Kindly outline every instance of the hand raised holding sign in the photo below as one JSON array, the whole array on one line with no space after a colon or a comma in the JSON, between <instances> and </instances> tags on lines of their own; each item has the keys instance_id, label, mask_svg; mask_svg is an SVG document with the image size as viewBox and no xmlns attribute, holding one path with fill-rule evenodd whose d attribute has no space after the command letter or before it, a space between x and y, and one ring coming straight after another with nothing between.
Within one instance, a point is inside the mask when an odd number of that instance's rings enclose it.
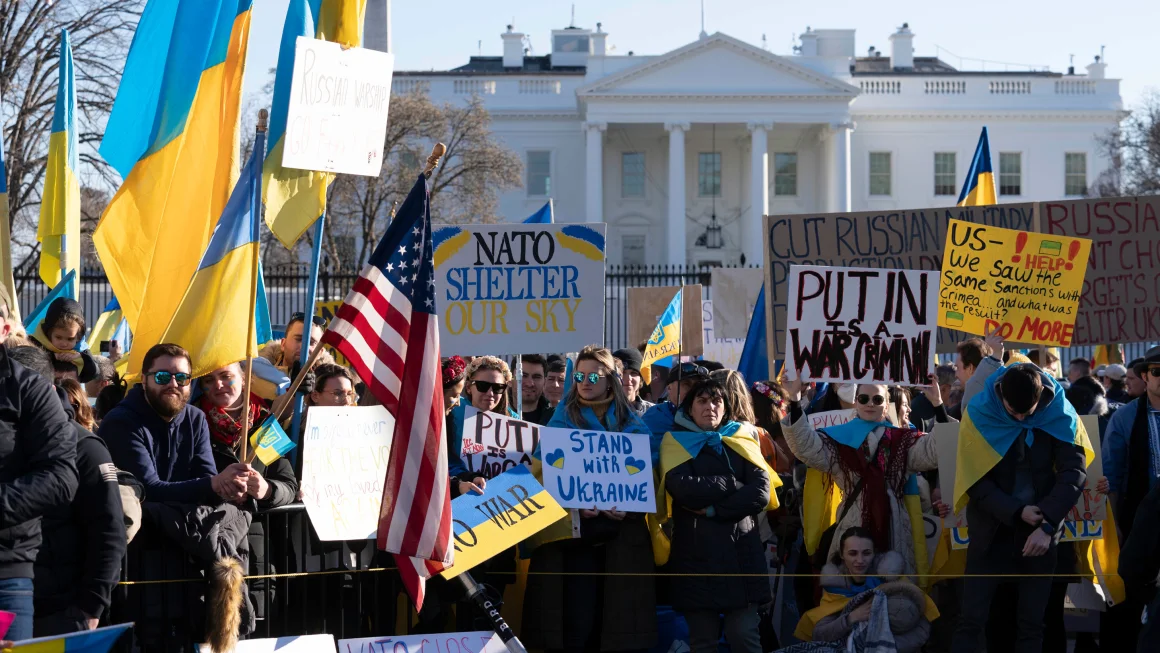
<instances>
[{"instance_id":1,"label":"hand raised holding sign","mask_svg":"<svg viewBox=\"0 0 1160 653\"><path fill-rule=\"evenodd\" d=\"M938 383L938 380L934 374L928 376L928 385L923 388L923 394L930 402L932 407L939 407L943 402L941 395L941 389Z\"/></svg>"},{"instance_id":2,"label":"hand raised holding sign","mask_svg":"<svg viewBox=\"0 0 1160 653\"><path fill-rule=\"evenodd\" d=\"M786 393L789 401L794 402L800 401L803 384L799 379L788 379L788 378L781 383L783 389Z\"/></svg>"}]
</instances>

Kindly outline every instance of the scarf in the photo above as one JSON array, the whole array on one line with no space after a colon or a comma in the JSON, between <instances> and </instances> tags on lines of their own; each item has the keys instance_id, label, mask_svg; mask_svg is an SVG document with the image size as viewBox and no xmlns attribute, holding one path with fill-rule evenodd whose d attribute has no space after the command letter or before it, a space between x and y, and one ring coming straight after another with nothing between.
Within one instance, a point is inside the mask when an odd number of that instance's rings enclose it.
<instances>
[{"instance_id":1,"label":"scarf","mask_svg":"<svg viewBox=\"0 0 1160 653\"><path fill-rule=\"evenodd\" d=\"M589 401L577 395L578 402L583 407L590 408L595 414L602 427L608 428L608 423L606 417L613 402L614 396L610 394L607 398Z\"/></svg>"},{"instance_id":2,"label":"scarf","mask_svg":"<svg viewBox=\"0 0 1160 653\"><path fill-rule=\"evenodd\" d=\"M1075 437L1079 422L1077 412L1066 399L1064 390L1056 380L1048 375L1040 373L1045 390L1054 393L1047 405L1040 405L1032 414L1021 421L1014 419L1005 409L997 387L1009 367L1001 367L986 380L984 390L974 397L967 408L971 420L1000 456L1004 456L1017 437L1023 436L1028 447L1033 444L1035 430L1041 430L1058 439L1069 444L1077 444Z\"/></svg>"},{"instance_id":3,"label":"scarf","mask_svg":"<svg viewBox=\"0 0 1160 653\"><path fill-rule=\"evenodd\" d=\"M50 339L43 329L43 320L37 327L32 336L41 346L52 354L71 353L80 353L80 341L75 348L71 350L60 349L53 345ZM78 355L75 359L69 362L77 367L78 374L83 371L84 365L84 359Z\"/></svg>"},{"instance_id":4,"label":"scarf","mask_svg":"<svg viewBox=\"0 0 1160 653\"><path fill-rule=\"evenodd\" d=\"M242 426L240 422L231 417L227 410L216 406L205 395L198 404L205 414L212 440L228 447L235 447L240 439ZM249 398L250 425L251 429L259 425L259 418L262 411L263 402L261 398L252 393Z\"/></svg>"},{"instance_id":5,"label":"scarf","mask_svg":"<svg viewBox=\"0 0 1160 653\"><path fill-rule=\"evenodd\" d=\"M879 440L875 452L871 456L868 442L863 441L858 448L846 446L832 438L824 439L834 459L852 486L862 479L861 507L861 525L869 529L876 547L880 550L892 550L892 513L889 496L889 490L901 501L907 476L908 451L923 434L917 430L896 428L887 426Z\"/></svg>"},{"instance_id":6,"label":"scarf","mask_svg":"<svg viewBox=\"0 0 1160 653\"><path fill-rule=\"evenodd\" d=\"M862 445L868 435L879 426L892 426L890 422L886 421L873 422L857 417L844 424L827 427L824 431L826 435L845 446L856 449Z\"/></svg>"},{"instance_id":7,"label":"scarf","mask_svg":"<svg viewBox=\"0 0 1160 653\"><path fill-rule=\"evenodd\" d=\"M860 594L866 591L873 590L885 582L880 577L872 576L867 576L862 583L858 584L851 582L850 587L828 587L825 591L851 598ZM845 570L844 565L841 569Z\"/></svg>"}]
</instances>

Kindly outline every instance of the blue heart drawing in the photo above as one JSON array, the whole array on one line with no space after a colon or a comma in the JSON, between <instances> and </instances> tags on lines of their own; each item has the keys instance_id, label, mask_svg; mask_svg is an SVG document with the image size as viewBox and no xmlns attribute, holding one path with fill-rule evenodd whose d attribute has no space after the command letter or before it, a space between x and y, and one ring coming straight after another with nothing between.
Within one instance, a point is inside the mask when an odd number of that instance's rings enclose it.
<instances>
[{"instance_id":1,"label":"blue heart drawing","mask_svg":"<svg viewBox=\"0 0 1160 653\"><path fill-rule=\"evenodd\" d=\"M624 462L625 468L631 476L644 470L645 468L645 461L628 456Z\"/></svg>"},{"instance_id":2,"label":"blue heart drawing","mask_svg":"<svg viewBox=\"0 0 1160 653\"><path fill-rule=\"evenodd\" d=\"M550 466L560 469L564 469L564 462L565 458L563 450L558 447L555 451L548 453L545 459Z\"/></svg>"}]
</instances>

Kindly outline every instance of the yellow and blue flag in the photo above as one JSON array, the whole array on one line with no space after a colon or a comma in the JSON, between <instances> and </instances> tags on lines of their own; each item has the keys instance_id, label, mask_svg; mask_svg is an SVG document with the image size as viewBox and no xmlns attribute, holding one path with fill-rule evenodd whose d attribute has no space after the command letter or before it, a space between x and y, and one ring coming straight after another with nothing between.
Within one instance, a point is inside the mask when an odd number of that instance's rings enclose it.
<instances>
[{"instance_id":1,"label":"yellow and blue flag","mask_svg":"<svg viewBox=\"0 0 1160 653\"><path fill-rule=\"evenodd\" d=\"M250 158L227 204L195 273L168 328L160 342L176 343L188 351L193 362L192 375L198 377L235 362L254 358L257 354L256 333L249 328L255 323L251 302L256 295L259 244L261 173L265 144L264 133L259 132Z\"/></svg>"},{"instance_id":2,"label":"yellow and blue flag","mask_svg":"<svg viewBox=\"0 0 1160 653\"><path fill-rule=\"evenodd\" d=\"M541 208L522 222L525 224L550 224L554 223L553 207L551 199Z\"/></svg>"},{"instance_id":3,"label":"yellow and blue flag","mask_svg":"<svg viewBox=\"0 0 1160 653\"><path fill-rule=\"evenodd\" d=\"M266 209L265 220L270 229L284 246L291 249L301 236L325 211L327 188L334 178L334 174L282 167L288 109L291 90L297 37L304 36L328 40L352 47L361 45L366 0L291 0L288 7L280 44L274 86L269 138L270 146L263 170L263 199Z\"/></svg>"},{"instance_id":4,"label":"yellow and blue flag","mask_svg":"<svg viewBox=\"0 0 1160 653\"><path fill-rule=\"evenodd\" d=\"M957 206L977 206L992 205L997 203L997 197L990 153L988 130L984 125L978 142L975 154L959 197L957 202Z\"/></svg>"},{"instance_id":5,"label":"yellow and blue flag","mask_svg":"<svg viewBox=\"0 0 1160 653\"><path fill-rule=\"evenodd\" d=\"M41 244L39 275L48 286L55 286L62 278L62 269L74 270L78 268L80 257L80 189L78 177L78 140L76 124L77 101L72 53L68 32L62 29L60 35L57 96L55 102L37 235L37 239Z\"/></svg>"},{"instance_id":6,"label":"yellow and blue flag","mask_svg":"<svg viewBox=\"0 0 1160 653\"><path fill-rule=\"evenodd\" d=\"M1097 367L1101 365L1122 364L1125 362L1122 348L1119 344L1103 344L1097 346L1093 356L1092 365Z\"/></svg>"},{"instance_id":7,"label":"yellow and blue flag","mask_svg":"<svg viewBox=\"0 0 1160 653\"><path fill-rule=\"evenodd\" d=\"M651 368L654 363L672 356L678 355L681 347L683 287L676 293L655 327L645 349L641 366L641 375L645 384L651 383ZM680 364L678 359L675 364Z\"/></svg>"},{"instance_id":8,"label":"yellow and blue flag","mask_svg":"<svg viewBox=\"0 0 1160 653\"><path fill-rule=\"evenodd\" d=\"M269 466L296 446L272 414L250 437L250 443L255 457L265 465Z\"/></svg>"},{"instance_id":9,"label":"yellow and blue flag","mask_svg":"<svg viewBox=\"0 0 1160 653\"><path fill-rule=\"evenodd\" d=\"M98 347L101 342L115 339L115 335L125 321L118 301L115 295L104 308L88 334L87 343L90 350ZM127 347L122 343L123 351L128 351Z\"/></svg>"},{"instance_id":10,"label":"yellow and blue flag","mask_svg":"<svg viewBox=\"0 0 1160 653\"><path fill-rule=\"evenodd\" d=\"M720 432L671 431L665 434L660 444L660 473L657 487L665 487L665 478L668 472L682 464L695 458L704 446L713 446L717 444L727 446L744 459L767 473L770 479L770 496L765 510L775 510L780 506L775 490L782 485L780 478L775 471L770 468L761 453L760 444L748 425L732 422L724 426ZM663 517L671 516L672 499L670 495L663 505Z\"/></svg>"},{"instance_id":11,"label":"yellow and blue flag","mask_svg":"<svg viewBox=\"0 0 1160 653\"><path fill-rule=\"evenodd\" d=\"M13 647L3 649L3 653L108 653L123 634L133 627L132 623L111 626L57 636L35 638L14 643Z\"/></svg>"},{"instance_id":12,"label":"yellow and blue flag","mask_svg":"<svg viewBox=\"0 0 1160 653\"><path fill-rule=\"evenodd\" d=\"M45 318L50 305L57 299L64 297L71 299L76 296L75 270L69 270L64 276L41 301L25 319L24 325L26 332L30 335L35 333Z\"/></svg>"},{"instance_id":13,"label":"yellow and blue flag","mask_svg":"<svg viewBox=\"0 0 1160 653\"><path fill-rule=\"evenodd\" d=\"M12 260L7 182L7 174L4 153L2 134L0 132L0 282L7 291L9 298L10 319L16 323L21 323L20 313L12 268Z\"/></svg>"},{"instance_id":14,"label":"yellow and blue flag","mask_svg":"<svg viewBox=\"0 0 1160 653\"><path fill-rule=\"evenodd\" d=\"M128 367L139 371L142 357L165 333L196 270L237 178L241 93L253 0L149 0L139 21L100 151L107 162L125 178L93 234L94 244L139 346L133 348Z\"/></svg>"}]
</instances>

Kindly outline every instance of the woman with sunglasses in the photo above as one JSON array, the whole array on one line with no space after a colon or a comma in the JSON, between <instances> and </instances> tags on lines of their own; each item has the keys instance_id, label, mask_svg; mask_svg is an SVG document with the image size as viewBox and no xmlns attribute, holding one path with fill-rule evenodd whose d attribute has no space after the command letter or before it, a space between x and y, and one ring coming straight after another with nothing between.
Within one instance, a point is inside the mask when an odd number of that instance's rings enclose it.
<instances>
[{"instance_id":1,"label":"woman with sunglasses","mask_svg":"<svg viewBox=\"0 0 1160 653\"><path fill-rule=\"evenodd\" d=\"M657 640L655 587L651 579L626 574L651 574L655 570L651 542L643 514L594 509L577 511L580 537L571 536L571 520L567 520L563 539L540 545L532 554L527 590L525 595L522 637L530 648L558 651L630 651L651 649ZM598 431L646 434L650 433L632 409L617 374L614 357L608 349L588 345L577 355L571 387L549 422L549 427Z\"/></svg>"},{"instance_id":2,"label":"woman with sunglasses","mask_svg":"<svg viewBox=\"0 0 1160 653\"><path fill-rule=\"evenodd\" d=\"M832 528L838 533L857 526L868 528L878 549L895 551L903 556L908 574L916 573L915 536L907 510L903 503L905 487L916 472L937 469L937 452L934 439L907 425L896 425L890 421L890 391L887 385L859 384L855 396L855 418L846 424L815 431L801 404L802 383L797 379L783 382L790 404L789 414L783 422L783 433L792 452L803 463L828 475L842 492L843 499L838 509L838 521ZM935 376L931 375L930 383L923 392L935 410L936 422L949 422ZM839 541L831 537L825 556L829 558L838 551Z\"/></svg>"}]
</instances>

